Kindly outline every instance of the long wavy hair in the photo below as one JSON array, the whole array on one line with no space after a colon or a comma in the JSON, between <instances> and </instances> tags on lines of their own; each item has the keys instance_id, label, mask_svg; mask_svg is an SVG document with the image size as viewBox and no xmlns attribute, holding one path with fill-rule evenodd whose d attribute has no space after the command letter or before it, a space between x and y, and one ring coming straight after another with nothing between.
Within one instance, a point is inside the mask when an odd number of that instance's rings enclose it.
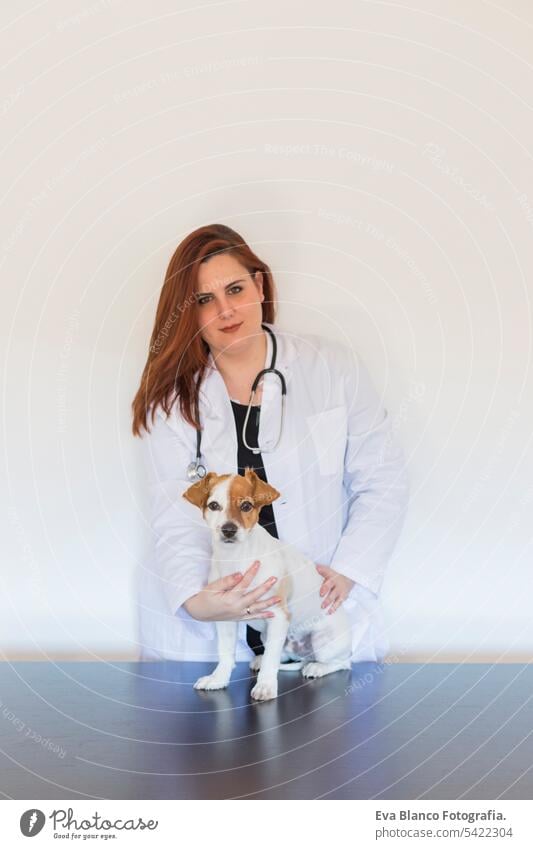
<instances>
[{"instance_id":1,"label":"long wavy hair","mask_svg":"<svg viewBox=\"0 0 533 849\"><path fill-rule=\"evenodd\" d=\"M159 300L147 358L139 387L132 403L133 418L132 431L135 436L142 436L141 429L149 432L148 415L151 407L151 422L153 426L157 407L161 405L167 417L175 401L179 399L180 411L185 420L196 428L200 427L198 411L198 394L208 361L209 347L198 332L196 297L199 264L219 253L232 253L251 275L260 270L263 276L262 322L273 323L275 316L275 286L271 271L267 264L260 260L238 233L225 225L211 224L197 229L187 236L177 247L169 263Z\"/></svg>"}]
</instances>

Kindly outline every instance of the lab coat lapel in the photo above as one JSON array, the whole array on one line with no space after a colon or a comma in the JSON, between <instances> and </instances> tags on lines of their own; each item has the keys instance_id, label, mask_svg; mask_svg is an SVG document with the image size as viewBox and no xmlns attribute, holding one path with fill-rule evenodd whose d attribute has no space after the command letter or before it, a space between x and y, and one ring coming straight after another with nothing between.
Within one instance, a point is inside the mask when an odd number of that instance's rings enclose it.
<instances>
[{"instance_id":1,"label":"lab coat lapel","mask_svg":"<svg viewBox=\"0 0 533 849\"><path fill-rule=\"evenodd\" d=\"M234 417L228 392L220 372L216 369L212 355L210 355L206 374L199 392L199 402L200 422L203 427L201 448L207 471L212 471L218 474L237 473L237 441Z\"/></svg>"}]
</instances>

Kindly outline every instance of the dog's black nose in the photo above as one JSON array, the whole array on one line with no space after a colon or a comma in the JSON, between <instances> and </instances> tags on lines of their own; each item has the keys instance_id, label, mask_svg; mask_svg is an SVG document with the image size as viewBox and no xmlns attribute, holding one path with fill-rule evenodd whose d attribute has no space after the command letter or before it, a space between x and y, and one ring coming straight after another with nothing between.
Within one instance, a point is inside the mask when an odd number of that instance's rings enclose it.
<instances>
[{"instance_id":1,"label":"dog's black nose","mask_svg":"<svg viewBox=\"0 0 533 849\"><path fill-rule=\"evenodd\" d=\"M232 538L236 535L238 528L234 523L230 522L226 522L225 524L221 526L221 531L224 537L228 539Z\"/></svg>"}]
</instances>

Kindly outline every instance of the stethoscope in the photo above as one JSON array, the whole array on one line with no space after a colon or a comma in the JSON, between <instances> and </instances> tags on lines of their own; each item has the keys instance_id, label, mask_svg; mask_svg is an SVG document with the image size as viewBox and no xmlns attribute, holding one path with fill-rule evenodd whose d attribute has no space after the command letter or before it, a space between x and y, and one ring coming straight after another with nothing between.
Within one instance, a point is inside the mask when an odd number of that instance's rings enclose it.
<instances>
[{"instance_id":1,"label":"stethoscope","mask_svg":"<svg viewBox=\"0 0 533 849\"><path fill-rule=\"evenodd\" d=\"M273 331L263 323L261 326L269 333L272 341L272 354L270 367L262 370L258 373L253 383L247 410L243 426L242 439L245 446L255 454L257 454L267 451L274 451L280 440L283 427L283 423L286 391L286 384L284 376L280 371L275 368L277 353L277 342ZM258 446L254 447L248 444L245 436L251 409L256 391L259 383L263 376L269 373L275 374L279 378L281 385L281 405L280 426L278 436L274 445L268 449L262 449ZM204 478L207 473L206 467L201 461L201 430L197 428L196 437L196 457L187 468L187 479L192 482Z\"/></svg>"}]
</instances>

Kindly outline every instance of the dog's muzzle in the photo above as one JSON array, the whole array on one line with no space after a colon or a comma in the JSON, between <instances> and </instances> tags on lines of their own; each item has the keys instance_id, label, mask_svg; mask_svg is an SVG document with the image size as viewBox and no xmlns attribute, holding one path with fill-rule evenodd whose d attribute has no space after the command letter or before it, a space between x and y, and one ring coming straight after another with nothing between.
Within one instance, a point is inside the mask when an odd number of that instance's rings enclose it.
<instances>
[{"instance_id":1,"label":"dog's muzzle","mask_svg":"<svg viewBox=\"0 0 533 849\"><path fill-rule=\"evenodd\" d=\"M225 524L221 526L221 530L223 542L230 543L234 542L238 529L234 523L230 522L226 522Z\"/></svg>"}]
</instances>

